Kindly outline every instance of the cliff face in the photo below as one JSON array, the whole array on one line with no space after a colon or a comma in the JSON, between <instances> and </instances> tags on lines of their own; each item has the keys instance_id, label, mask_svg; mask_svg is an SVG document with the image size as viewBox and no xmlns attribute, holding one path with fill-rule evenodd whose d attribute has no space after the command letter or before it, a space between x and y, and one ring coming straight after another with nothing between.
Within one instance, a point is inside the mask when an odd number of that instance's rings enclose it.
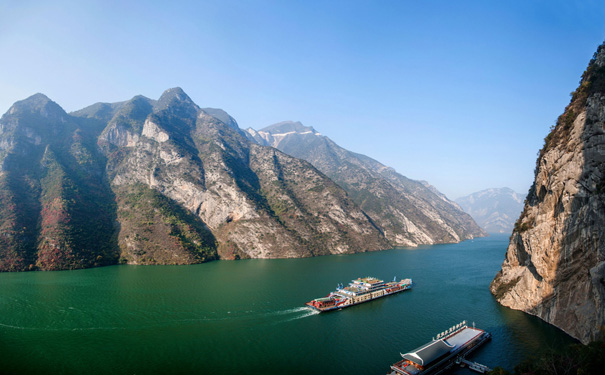
<instances>
[{"instance_id":1,"label":"cliff face","mask_svg":"<svg viewBox=\"0 0 605 375\"><path fill-rule=\"evenodd\" d=\"M552 131L546 138L537 162L535 180L528 194L524 210L515 226L502 268L490 286L491 291L503 305L533 314L558 327L585 343L605 337L605 121L605 48L601 46L590 63L570 103Z\"/></svg>"},{"instance_id":2,"label":"cliff face","mask_svg":"<svg viewBox=\"0 0 605 375\"><path fill-rule=\"evenodd\" d=\"M456 204L450 201L433 187L423 182L411 180L373 159L344 149L311 127L307 127L298 122L282 122L257 131L248 128L248 137L260 144L272 146L288 154L308 161L344 189L382 231L391 243L398 246L416 246L422 244L449 243L486 235L484 231Z\"/></svg>"},{"instance_id":3,"label":"cliff face","mask_svg":"<svg viewBox=\"0 0 605 375\"><path fill-rule=\"evenodd\" d=\"M142 122L143 116L139 120L140 135L120 126L116 119L114 127L105 131L99 140L109 155L109 173L113 185L128 190L132 183L142 184L159 192L195 214L216 237L218 254L224 258L264 258L295 257L374 250L388 248L388 244L381 234L344 192L309 164L267 147L251 144L241 133L235 120L222 111L198 108L180 89L171 89L164 93Z\"/></svg>"},{"instance_id":4,"label":"cliff face","mask_svg":"<svg viewBox=\"0 0 605 375\"><path fill-rule=\"evenodd\" d=\"M115 211L113 195L105 176L104 158L96 146L96 136L99 129L92 126L84 126L44 95L36 94L28 99L14 104L0 120L0 271L9 271L33 269L51 270L89 267L116 263L118 256L114 237Z\"/></svg>"},{"instance_id":5,"label":"cliff face","mask_svg":"<svg viewBox=\"0 0 605 375\"><path fill-rule=\"evenodd\" d=\"M343 190L308 163L270 148L251 143L230 116L221 110L200 108L179 88L167 90L157 101L138 96L127 102L109 104L98 103L69 115L43 95L36 95L14 105L0 121L0 271L72 269L124 262L135 264L192 264L214 259L297 257L358 252L389 248L389 243L381 232Z\"/></svg>"}]
</instances>

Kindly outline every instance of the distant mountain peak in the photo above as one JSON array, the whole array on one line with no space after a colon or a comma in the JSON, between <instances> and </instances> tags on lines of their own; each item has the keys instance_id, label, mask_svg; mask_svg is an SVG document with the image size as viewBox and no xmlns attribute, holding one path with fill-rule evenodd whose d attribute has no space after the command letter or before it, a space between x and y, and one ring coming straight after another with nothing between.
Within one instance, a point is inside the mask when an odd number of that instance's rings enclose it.
<instances>
[{"instance_id":1,"label":"distant mountain peak","mask_svg":"<svg viewBox=\"0 0 605 375\"><path fill-rule=\"evenodd\" d=\"M246 129L245 133L249 139L262 145L275 147L279 149L280 143L285 140L294 135L299 136L317 138L325 138L312 127L303 125L300 121L283 121L278 123L268 126L257 131L251 128Z\"/></svg>"},{"instance_id":2,"label":"distant mountain peak","mask_svg":"<svg viewBox=\"0 0 605 375\"><path fill-rule=\"evenodd\" d=\"M308 134L312 134L321 135L313 127L304 125L299 121L284 121L271 125L259 130L259 133L263 132L268 133L272 135L290 133Z\"/></svg>"},{"instance_id":3,"label":"distant mountain peak","mask_svg":"<svg viewBox=\"0 0 605 375\"><path fill-rule=\"evenodd\" d=\"M457 199L456 202L468 213L474 218L477 223L490 233L507 233L512 231L515 220L523 208L524 195L518 193L507 187L501 188L493 188L485 189Z\"/></svg>"}]
</instances>

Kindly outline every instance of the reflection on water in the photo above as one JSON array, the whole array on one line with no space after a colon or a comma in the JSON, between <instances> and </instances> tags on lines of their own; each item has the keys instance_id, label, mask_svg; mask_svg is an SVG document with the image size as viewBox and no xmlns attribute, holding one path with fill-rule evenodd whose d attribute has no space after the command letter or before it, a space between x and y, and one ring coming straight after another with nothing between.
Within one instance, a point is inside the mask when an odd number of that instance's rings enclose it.
<instances>
[{"instance_id":1,"label":"reflection on water","mask_svg":"<svg viewBox=\"0 0 605 375\"><path fill-rule=\"evenodd\" d=\"M399 358L399 354L423 344L443 330L464 319L493 333L493 339L472 358L491 367L499 365L509 369L524 357L544 347L559 347L571 341L565 334L536 318L498 305L488 290L489 283L500 267L507 244L507 236L494 236L453 245L443 245L343 256L332 256L303 259L223 261L193 266L120 266L74 271L0 274L0 349L3 371L8 373L103 374L204 373L299 374L318 373L384 374ZM304 306L308 300L325 295L339 284L361 276L373 276L389 280L393 278L413 278L416 285L412 290L335 312L320 314Z\"/></svg>"}]
</instances>

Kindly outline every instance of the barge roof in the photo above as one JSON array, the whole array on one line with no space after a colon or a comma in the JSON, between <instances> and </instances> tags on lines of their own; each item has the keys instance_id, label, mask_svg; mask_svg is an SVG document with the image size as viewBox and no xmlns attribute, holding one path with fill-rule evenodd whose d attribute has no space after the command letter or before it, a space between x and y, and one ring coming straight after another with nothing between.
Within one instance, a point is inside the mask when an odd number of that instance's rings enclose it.
<instances>
[{"instance_id":1,"label":"barge roof","mask_svg":"<svg viewBox=\"0 0 605 375\"><path fill-rule=\"evenodd\" d=\"M451 351L465 345L469 342L482 334L483 330L467 327L445 339L435 340L421 346L408 353L402 355L403 358L411 361L425 367L437 359Z\"/></svg>"},{"instance_id":2,"label":"barge roof","mask_svg":"<svg viewBox=\"0 0 605 375\"><path fill-rule=\"evenodd\" d=\"M432 341L422 346L417 348L410 352L402 355L403 358L411 361L420 365L424 367L451 351L454 347L453 345L449 344L444 340L441 339L439 340Z\"/></svg>"},{"instance_id":3,"label":"barge roof","mask_svg":"<svg viewBox=\"0 0 605 375\"><path fill-rule=\"evenodd\" d=\"M483 330L468 327L450 337L446 341L450 344L457 348L465 344L483 333Z\"/></svg>"}]
</instances>

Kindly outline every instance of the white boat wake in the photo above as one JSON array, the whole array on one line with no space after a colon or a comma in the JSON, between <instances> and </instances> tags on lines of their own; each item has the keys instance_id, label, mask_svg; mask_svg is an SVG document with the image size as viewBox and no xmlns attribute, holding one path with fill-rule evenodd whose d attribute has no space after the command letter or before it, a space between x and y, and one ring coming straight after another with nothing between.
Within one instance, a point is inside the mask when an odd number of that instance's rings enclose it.
<instances>
[{"instance_id":1,"label":"white boat wake","mask_svg":"<svg viewBox=\"0 0 605 375\"><path fill-rule=\"evenodd\" d=\"M306 307L300 307L279 311L272 313L272 315L293 315L286 319L275 322L275 324L283 323L292 321L305 318L311 316L319 314L319 312L311 308L304 306Z\"/></svg>"},{"instance_id":2,"label":"white boat wake","mask_svg":"<svg viewBox=\"0 0 605 375\"><path fill-rule=\"evenodd\" d=\"M279 317L276 319L270 319L270 321L265 321L264 324L279 324L301 319L311 316L319 314L319 312L309 307L304 306L284 310L265 312L246 311L245 313L241 313L228 311L225 315L214 316L203 316L194 318L159 321L151 321L141 324L123 326L61 327L31 327L0 323L0 327L11 329L37 331L82 331L105 330L127 330L146 329L154 327L176 325L184 323L195 323L246 320L258 321L258 323L267 318L274 317Z\"/></svg>"}]
</instances>

